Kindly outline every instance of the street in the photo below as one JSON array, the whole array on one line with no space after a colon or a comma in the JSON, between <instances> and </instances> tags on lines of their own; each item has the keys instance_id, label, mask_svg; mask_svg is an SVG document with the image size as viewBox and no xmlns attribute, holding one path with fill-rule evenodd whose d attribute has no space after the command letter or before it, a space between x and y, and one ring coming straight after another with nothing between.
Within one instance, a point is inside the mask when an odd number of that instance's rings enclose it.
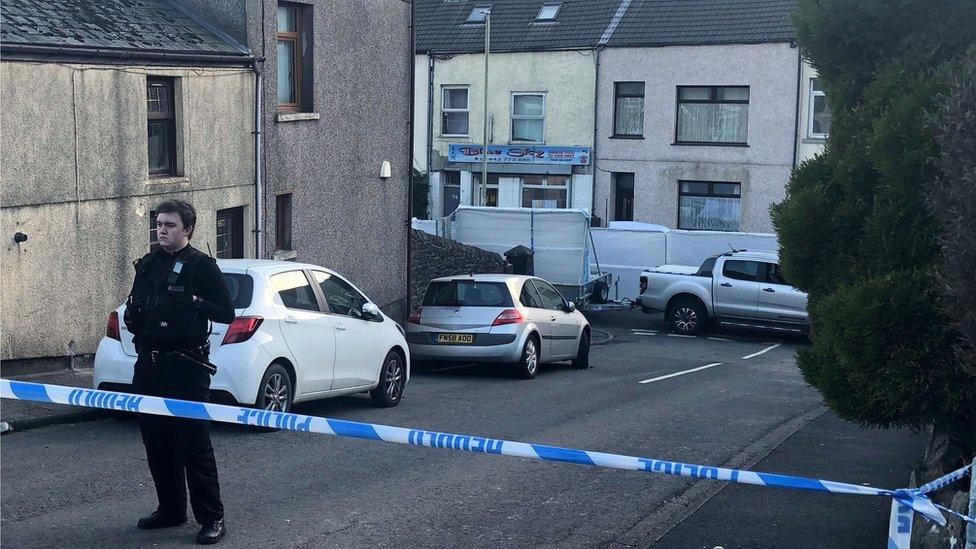
<instances>
[{"instance_id":1,"label":"street","mask_svg":"<svg viewBox=\"0 0 976 549\"><path fill-rule=\"evenodd\" d=\"M592 547L727 547L838 547L881 546L885 541L889 500L754 487L649 474L290 432L261 433L238 426L214 425L213 435L229 529L223 545L238 547ZM592 349L592 369L581 371L562 365L545 366L534 381L516 380L494 366L452 366L414 375L398 408L374 409L365 395L295 405L298 413L719 466L746 468L894 488L906 485L912 460L923 452L923 437L902 431L862 430L824 411L818 391L807 386L794 363L794 350L806 341L769 334L712 332L697 338L670 336L659 317L632 312L590 314L594 327L614 334L613 342ZM2 439L2 542L5 547L192 546L196 524L160 531L137 531L135 521L155 508L155 498L135 420L106 419L6 434Z\"/></svg>"}]
</instances>

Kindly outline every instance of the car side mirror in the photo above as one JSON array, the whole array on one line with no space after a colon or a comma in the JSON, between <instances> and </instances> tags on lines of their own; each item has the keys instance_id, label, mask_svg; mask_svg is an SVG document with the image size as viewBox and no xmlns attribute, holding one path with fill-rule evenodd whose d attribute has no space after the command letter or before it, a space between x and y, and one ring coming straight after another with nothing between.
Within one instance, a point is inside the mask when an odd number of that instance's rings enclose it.
<instances>
[{"instance_id":1,"label":"car side mirror","mask_svg":"<svg viewBox=\"0 0 976 549\"><path fill-rule=\"evenodd\" d=\"M568 313L574 312L576 310L576 306L574 302L568 300L564 306L564 311Z\"/></svg>"},{"instance_id":2,"label":"car side mirror","mask_svg":"<svg viewBox=\"0 0 976 549\"><path fill-rule=\"evenodd\" d=\"M374 303L368 302L363 304L362 309L364 316L370 319L381 319L382 315L379 308Z\"/></svg>"}]
</instances>

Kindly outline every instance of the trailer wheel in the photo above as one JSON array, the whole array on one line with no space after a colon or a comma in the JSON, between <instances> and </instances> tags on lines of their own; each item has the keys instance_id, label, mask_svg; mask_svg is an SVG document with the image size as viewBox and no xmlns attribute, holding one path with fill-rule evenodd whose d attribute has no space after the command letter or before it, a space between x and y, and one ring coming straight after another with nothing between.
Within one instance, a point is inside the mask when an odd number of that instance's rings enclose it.
<instances>
[{"instance_id":1,"label":"trailer wheel","mask_svg":"<svg viewBox=\"0 0 976 549\"><path fill-rule=\"evenodd\" d=\"M609 288L605 281L601 280L597 280L594 284L591 299L595 304L602 304L607 302L609 298Z\"/></svg>"}]
</instances>

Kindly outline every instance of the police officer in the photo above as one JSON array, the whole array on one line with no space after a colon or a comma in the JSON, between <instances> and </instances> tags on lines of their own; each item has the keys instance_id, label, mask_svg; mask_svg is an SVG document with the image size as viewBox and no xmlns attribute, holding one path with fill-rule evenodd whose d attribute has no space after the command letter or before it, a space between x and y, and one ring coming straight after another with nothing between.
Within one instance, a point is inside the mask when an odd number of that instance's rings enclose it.
<instances>
[{"instance_id":1,"label":"police officer","mask_svg":"<svg viewBox=\"0 0 976 549\"><path fill-rule=\"evenodd\" d=\"M136 262L136 274L125 312L125 323L133 335L137 353L133 384L139 394L206 402L210 388L209 322L229 324L235 319L233 306L216 261L189 245L196 222L196 213L192 205L180 200L168 200L158 205L156 224L160 247ZM194 519L203 526L195 539L200 544L218 543L226 533L215 459L210 437L208 421L151 415L140 415L140 428L158 499L158 509L137 522L140 529L155 529L180 525L186 522L186 492L188 487Z\"/></svg>"}]
</instances>

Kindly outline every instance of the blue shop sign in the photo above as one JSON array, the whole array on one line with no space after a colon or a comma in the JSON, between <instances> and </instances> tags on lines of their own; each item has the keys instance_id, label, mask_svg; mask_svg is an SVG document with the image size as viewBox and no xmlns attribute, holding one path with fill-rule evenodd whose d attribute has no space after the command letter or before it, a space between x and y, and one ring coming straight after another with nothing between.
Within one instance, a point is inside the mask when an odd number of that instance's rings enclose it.
<instances>
[{"instance_id":1,"label":"blue shop sign","mask_svg":"<svg viewBox=\"0 0 976 549\"><path fill-rule=\"evenodd\" d=\"M521 164L555 164L588 165L590 161L590 147L540 146L488 145L488 163ZM449 162L483 162L483 146L470 144L449 144L448 158Z\"/></svg>"}]
</instances>

